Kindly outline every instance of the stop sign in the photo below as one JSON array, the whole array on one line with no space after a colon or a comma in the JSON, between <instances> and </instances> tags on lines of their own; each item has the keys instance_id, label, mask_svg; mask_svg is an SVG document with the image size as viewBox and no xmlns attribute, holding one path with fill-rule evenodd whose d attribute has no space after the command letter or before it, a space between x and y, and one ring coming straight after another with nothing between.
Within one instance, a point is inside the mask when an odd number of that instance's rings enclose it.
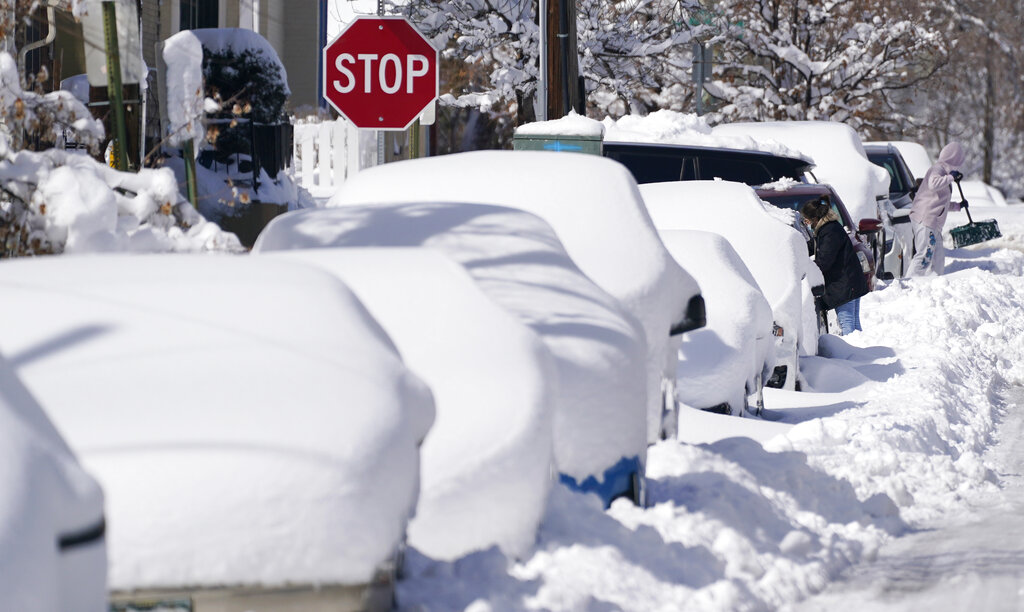
<instances>
[{"instance_id":1,"label":"stop sign","mask_svg":"<svg viewBox=\"0 0 1024 612\"><path fill-rule=\"evenodd\" d=\"M360 128L399 130L407 128L438 95L438 53L404 16L379 17L363 16L355 19L332 41L323 49L324 96L340 114Z\"/></svg>"}]
</instances>

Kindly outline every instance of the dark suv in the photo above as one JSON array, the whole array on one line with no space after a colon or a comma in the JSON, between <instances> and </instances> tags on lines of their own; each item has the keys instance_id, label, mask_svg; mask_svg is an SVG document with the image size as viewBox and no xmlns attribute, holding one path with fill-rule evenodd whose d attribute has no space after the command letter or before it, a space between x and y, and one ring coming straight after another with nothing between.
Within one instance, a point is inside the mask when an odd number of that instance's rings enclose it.
<instances>
[{"instance_id":1,"label":"dark suv","mask_svg":"<svg viewBox=\"0 0 1024 612\"><path fill-rule=\"evenodd\" d=\"M873 163L887 170L890 176L889 197L895 207L899 209L904 208L910 205L916 193L918 186L908 166L899 152L892 144L865 144L864 148L869 160Z\"/></svg>"},{"instance_id":2,"label":"dark suv","mask_svg":"<svg viewBox=\"0 0 1024 612\"><path fill-rule=\"evenodd\" d=\"M767 152L672 144L605 142L603 146L603 155L619 162L626 166L639 184L688 180L712 180L716 178L756 186L787 178L800 182L805 182L805 176L813 167L813 163L806 159L785 157Z\"/></svg>"}]
</instances>

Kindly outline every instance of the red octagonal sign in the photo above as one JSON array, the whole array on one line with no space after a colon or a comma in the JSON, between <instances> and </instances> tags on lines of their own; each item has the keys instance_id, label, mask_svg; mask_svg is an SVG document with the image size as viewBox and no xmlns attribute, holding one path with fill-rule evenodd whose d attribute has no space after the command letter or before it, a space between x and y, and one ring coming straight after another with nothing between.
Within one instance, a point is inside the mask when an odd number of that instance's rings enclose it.
<instances>
[{"instance_id":1,"label":"red octagonal sign","mask_svg":"<svg viewBox=\"0 0 1024 612\"><path fill-rule=\"evenodd\" d=\"M363 16L355 19L323 50L324 95L339 113L358 127L393 130L406 129L438 95L438 53L404 16L381 17Z\"/></svg>"}]
</instances>

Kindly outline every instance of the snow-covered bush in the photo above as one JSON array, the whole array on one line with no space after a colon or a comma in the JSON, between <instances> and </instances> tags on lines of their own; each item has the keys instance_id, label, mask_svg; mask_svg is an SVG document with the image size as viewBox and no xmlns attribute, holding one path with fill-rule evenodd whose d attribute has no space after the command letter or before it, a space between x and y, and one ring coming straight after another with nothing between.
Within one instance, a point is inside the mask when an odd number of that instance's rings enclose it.
<instances>
[{"instance_id":1,"label":"snow-covered bush","mask_svg":"<svg viewBox=\"0 0 1024 612\"><path fill-rule=\"evenodd\" d=\"M208 114L208 119L217 120L208 124L207 139L220 156L235 153L249 153L251 149L251 135L249 122L269 124L286 121L284 106L290 93L285 69L277 54L267 41L257 33L243 29L222 28L192 30L203 46L203 77L206 97L219 103L219 110Z\"/></svg>"}]
</instances>

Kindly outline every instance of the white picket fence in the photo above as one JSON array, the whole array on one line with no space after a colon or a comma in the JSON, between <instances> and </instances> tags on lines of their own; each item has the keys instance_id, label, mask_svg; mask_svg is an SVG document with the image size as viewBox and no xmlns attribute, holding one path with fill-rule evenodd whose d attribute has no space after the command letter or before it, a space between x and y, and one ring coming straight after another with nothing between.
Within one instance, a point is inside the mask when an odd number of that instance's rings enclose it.
<instances>
[{"instance_id":1,"label":"white picket fence","mask_svg":"<svg viewBox=\"0 0 1024 612\"><path fill-rule=\"evenodd\" d=\"M345 180L363 168L373 165L376 153L374 134L365 130L361 131L342 118L331 121L298 124L294 126L293 170L295 180L315 197L322 198L330 197Z\"/></svg>"}]
</instances>

